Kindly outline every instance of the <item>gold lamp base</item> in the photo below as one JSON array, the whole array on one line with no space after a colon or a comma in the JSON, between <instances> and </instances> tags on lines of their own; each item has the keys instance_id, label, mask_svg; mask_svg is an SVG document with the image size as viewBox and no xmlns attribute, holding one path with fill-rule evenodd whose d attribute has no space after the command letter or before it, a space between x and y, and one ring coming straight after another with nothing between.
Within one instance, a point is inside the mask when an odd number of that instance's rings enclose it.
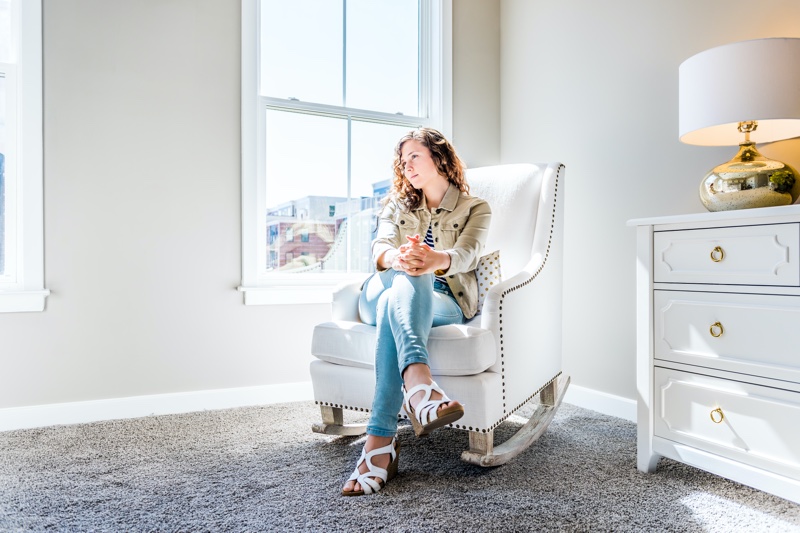
<instances>
[{"instance_id":1,"label":"gold lamp base","mask_svg":"<svg viewBox=\"0 0 800 533\"><path fill-rule=\"evenodd\" d=\"M701 201L709 211L717 211L789 205L795 202L800 196L800 175L788 164L769 159L760 154L753 143L748 138L741 144L738 152L734 158L710 171L701 182L699 191Z\"/></svg>"}]
</instances>

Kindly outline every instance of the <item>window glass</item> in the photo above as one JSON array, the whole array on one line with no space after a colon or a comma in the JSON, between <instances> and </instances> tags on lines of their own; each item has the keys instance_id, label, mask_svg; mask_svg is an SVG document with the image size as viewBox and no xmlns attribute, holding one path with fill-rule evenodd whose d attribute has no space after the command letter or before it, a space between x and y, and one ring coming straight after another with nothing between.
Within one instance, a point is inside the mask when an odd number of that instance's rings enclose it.
<instances>
[{"instance_id":1,"label":"window glass","mask_svg":"<svg viewBox=\"0 0 800 533\"><path fill-rule=\"evenodd\" d=\"M0 277L5 273L5 253L6 240L5 233L6 223L5 219L6 213L5 190L6 186L5 165L5 159L7 151L6 107L6 79L0 74Z\"/></svg>"},{"instance_id":2,"label":"window glass","mask_svg":"<svg viewBox=\"0 0 800 533\"><path fill-rule=\"evenodd\" d=\"M0 0L0 312L42 312L48 292L44 287L43 272L42 130L41 105L42 71L42 40L41 36L42 0Z\"/></svg>"},{"instance_id":3,"label":"window glass","mask_svg":"<svg viewBox=\"0 0 800 533\"><path fill-rule=\"evenodd\" d=\"M419 116L418 90L419 84L419 17L417 0L347 0L347 35L346 106L353 108L364 109L415 116Z\"/></svg>"},{"instance_id":4,"label":"window glass","mask_svg":"<svg viewBox=\"0 0 800 533\"><path fill-rule=\"evenodd\" d=\"M266 192L268 209L273 209L288 202L292 202L310 194L338 197L347 195L347 123L345 119L272 110L266 110Z\"/></svg>"},{"instance_id":5,"label":"window glass","mask_svg":"<svg viewBox=\"0 0 800 533\"><path fill-rule=\"evenodd\" d=\"M10 0L0 0L0 62L12 62L11 46L12 42L10 10L11 11Z\"/></svg>"},{"instance_id":6,"label":"window glass","mask_svg":"<svg viewBox=\"0 0 800 533\"><path fill-rule=\"evenodd\" d=\"M340 205L346 204L348 194L347 165L347 123L346 119L271 110L267 110L266 125L266 179L267 235L277 235L269 241L267 252L267 271L346 270L346 260L327 256L336 243L346 241L346 234L338 229L346 230L346 214ZM297 239L294 235L307 235L307 239ZM316 257L322 258L325 265L320 264Z\"/></svg>"},{"instance_id":7,"label":"window glass","mask_svg":"<svg viewBox=\"0 0 800 533\"><path fill-rule=\"evenodd\" d=\"M353 121L352 128L352 164L351 177L353 196L376 196L376 188L379 192L384 189L384 185L388 186L387 180L391 181L393 174L392 166L394 157L394 149L397 142L401 137L411 130L412 126L400 126L358 121ZM380 198L386 195L382 192Z\"/></svg>"},{"instance_id":8,"label":"window glass","mask_svg":"<svg viewBox=\"0 0 800 533\"><path fill-rule=\"evenodd\" d=\"M390 190L393 178L394 147L397 142L411 127L366 122L352 121L352 154L351 185L354 197L359 199L350 203L356 208L350 215L351 251L350 267L353 272L369 272L374 269L371 257L371 243L376 235L378 215L382 206L382 201Z\"/></svg>"},{"instance_id":9,"label":"window glass","mask_svg":"<svg viewBox=\"0 0 800 533\"><path fill-rule=\"evenodd\" d=\"M261 73L260 80L261 94L272 97L339 106L343 105L343 29L342 25L343 9L342 1L330 0L261 0Z\"/></svg>"},{"instance_id":10,"label":"window glass","mask_svg":"<svg viewBox=\"0 0 800 533\"><path fill-rule=\"evenodd\" d=\"M432 71L441 61L439 43L442 20L438 15L440 4L409 0L248 0L245 5L260 9L257 62L245 57L244 80L258 79L259 91L256 107L243 100L244 123L257 112L256 126L242 130L251 138L244 147L257 146L257 164L246 170L248 190L259 191L243 213L245 239L258 245L247 249L242 286L276 287L286 283L319 287L374 270L370 249L377 230L377 216L392 182L393 149L398 139L413 128L424 124L439 128L443 117L437 103L442 89ZM259 66L255 78L250 78L247 65ZM298 273L336 274L332 276L293 276ZM257 231L246 224L258 219Z\"/></svg>"}]
</instances>

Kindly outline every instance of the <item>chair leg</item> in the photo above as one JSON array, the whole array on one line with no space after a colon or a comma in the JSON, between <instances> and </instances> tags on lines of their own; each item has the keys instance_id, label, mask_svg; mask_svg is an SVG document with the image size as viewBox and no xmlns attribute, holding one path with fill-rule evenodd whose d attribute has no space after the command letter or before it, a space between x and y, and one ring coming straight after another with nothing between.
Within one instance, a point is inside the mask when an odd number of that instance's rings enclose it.
<instances>
[{"instance_id":1,"label":"chair leg","mask_svg":"<svg viewBox=\"0 0 800 533\"><path fill-rule=\"evenodd\" d=\"M553 380L540 391L540 401L542 405L553 406L555 405L558 388L558 380ZM569 381L569 377L567 377L567 381ZM566 385L565 388L566 391Z\"/></svg>"},{"instance_id":2,"label":"chair leg","mask_svg":"<svg viewBox=\"0 0 800 533\"><path fill-rule=\"evenodd\" d=\"M525 450L542 435L549 425L562 401L570 380L570 376L564 376L559 379L555 380L540 392L541 403L525 425L505 442L495 447L493 443L493 431L485 433L470 432L470 449L462 453L462 460L475 465L486 467L499 466L505 463Z\"/></svg>"},{"instance_id":3,"label":"chair leg","mask_svg":"<svg viewBox=\"0 0 800 533\"><path fill-rule=\"evenodd\" d=\"M469 432L469 444L470 448L468 453L472 454L476 454L481 456L492 455L494 450L493 437L494 430L491 430L487 432L479 432L473 431Z\"/></svg>"},{"instance_id":4,"label":"chair leg","mask_svg":"<svg viewBox=\"0 0 800 533\"><path fill-rule=\"evenodd\" d=\"M343 408L321 405L320 407L322 419L322 423L312 424L312 432L330 435L347 436L357 436L366 432L366 424L343 424Z\"/></svg>"}]
</instances>

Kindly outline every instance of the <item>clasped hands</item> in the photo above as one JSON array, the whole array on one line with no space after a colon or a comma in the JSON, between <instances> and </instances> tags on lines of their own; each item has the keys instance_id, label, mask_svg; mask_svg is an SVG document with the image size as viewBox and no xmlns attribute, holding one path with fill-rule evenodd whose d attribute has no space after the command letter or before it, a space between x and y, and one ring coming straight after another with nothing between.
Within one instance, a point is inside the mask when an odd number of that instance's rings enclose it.
<instances>
[{"instance_id":1,"label":"clasped hands","mask_svg":"<svg viewBox=\"0 0 800 533\"><path fill-rule=\"evenodd\" d=\"M437 270L447 270L450 265L450 256L446 252L436 251L426 244L419 234L412 236L407 236L408 243L404 244L397 248L395 257L392 259L391 266L394 270L402 271L412 276L418 276L429 273L433 273Z\"/></svg>"}]
</instances>

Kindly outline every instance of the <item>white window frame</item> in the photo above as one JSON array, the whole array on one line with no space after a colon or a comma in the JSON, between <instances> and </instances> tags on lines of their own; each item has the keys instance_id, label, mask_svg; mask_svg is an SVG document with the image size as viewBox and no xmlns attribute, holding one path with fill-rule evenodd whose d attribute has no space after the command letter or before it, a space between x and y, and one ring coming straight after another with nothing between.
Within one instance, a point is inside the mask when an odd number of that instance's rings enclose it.
<instances>
[{"instance_id":1,"label":"white window frame","mask_svg":"<svg viewBox=\"0 0 800 533\"><path fill-rule=\"evenodd\" d=\"M265 182L265 109L290 109L346 118L375 120L413 126L424 125L435 127L449 137L452 126L452 0L422 0L420 4L422 44L420 58L421 93L422 109L427 109L427 116L421 119L347 108L277 99L259 95L259 29L260 17L258 0L242 0L242 115L241 120L242 164L242 282L238 290L244 293L244 304L249 305L330 303L333 289L343 281L363 279L365 274L306 273L300 274L265 273L267 237Z\"/></svg>"},{"instance_id":2,"label":"white window frame","mask_svg":"<svg viewBox=\"0 0 800 533\"><path fill-rule=\"evenodd\" d=\"M0 63L0 70L6 78L8 123L8 149L5 162L6 206L6 241L5 272L0 278L0 312L30 312L43 311L49 291L44 288L43 215L43 116L42 93L42 0L11 0L12 54L11 63Z\"/></svg>"}]
</instances>

